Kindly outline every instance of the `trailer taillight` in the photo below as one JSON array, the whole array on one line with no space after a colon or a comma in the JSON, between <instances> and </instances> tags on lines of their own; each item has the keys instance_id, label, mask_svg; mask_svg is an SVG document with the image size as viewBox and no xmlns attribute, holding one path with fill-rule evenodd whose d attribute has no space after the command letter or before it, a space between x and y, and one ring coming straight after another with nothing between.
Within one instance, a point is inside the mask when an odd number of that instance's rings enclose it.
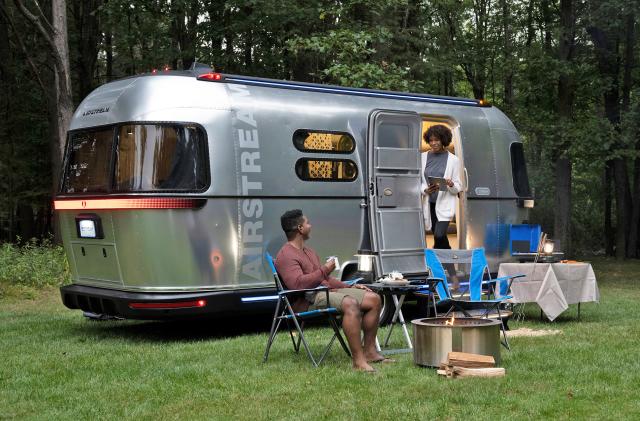
<instances>
[{"instance_id":1,"label":"trailer taillight","mask_svg":"<svg viewBox=\"0 0 640 421\"><path fill-rule=\"evenodd\" d=\"M167 302L137 302L129 303L129 307L132 309L168 309L191 308L201 308L206 306L206 300L197 300L193 301L189 301Z\"/></svg>"},{"instance_id":2,"label":"trailer taillight","mask_svg":"<svg viewBox=\"0 0 640 421\"><path fill-rule=\"evenodd\" d=\"M120 198L118 199L98 199L64 200L54 200L54 210L118 210L141 209L189 209L203 207L205 199L175 198Z\"/></svg>"},{"instance_id":3,"label":"trailer taillight","mask_svg":"<svg viewBox=\"0 0 640 421\"><path fill-rule=\"evenodd\" d=\"M220 73L205 73L200 75L196 78L199 80L208 81L220 81L223 79L223 75Z\"/></svg>"}]
</instances>

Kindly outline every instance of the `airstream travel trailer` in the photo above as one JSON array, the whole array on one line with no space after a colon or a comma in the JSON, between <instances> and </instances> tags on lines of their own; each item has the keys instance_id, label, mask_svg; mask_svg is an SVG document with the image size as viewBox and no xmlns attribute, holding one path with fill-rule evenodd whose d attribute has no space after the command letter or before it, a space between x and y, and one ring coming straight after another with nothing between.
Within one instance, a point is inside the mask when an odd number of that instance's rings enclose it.
<instances>
[{"instance_id":1,"label":"airstream travel trailer","mask_svg":"<svg viewBox=\"0 0 640 421\"><path fill-rule=\"evenodd\" d=\"M112 82L96 89L77 108L70 127L61 186L55 205L74 283L61 289L63 302L69 308L135 319L156 319L266 310L273 305L274 283L263 257L266 250L274 254L285 241L278 218L287 209L302 208L315 226L311 243L321 256L338 256L342 265L335 274L343 277L356 271L356 251L366 243L376 254L375 273L424 271L425 240L419 188L421 136L428 126L438 123L449 125L453 132L452 151L462 159L464 191L459 195L458 210L449 241L457 248L486 247L492 267L510 258L504 227L527 220L527 205L531 203L521 140L513 125L498 109L477 100L339 87L227 75L194 70L143 75Z\"/></svg>"}]
</instances>

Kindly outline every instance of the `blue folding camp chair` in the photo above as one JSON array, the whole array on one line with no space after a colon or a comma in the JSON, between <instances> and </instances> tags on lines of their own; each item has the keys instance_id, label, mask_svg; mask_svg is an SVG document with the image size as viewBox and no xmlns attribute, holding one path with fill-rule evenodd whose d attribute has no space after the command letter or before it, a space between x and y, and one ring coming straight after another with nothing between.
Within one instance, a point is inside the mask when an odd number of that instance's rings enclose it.
<instances>
[{"instance_id":1,"label":"blue folding camp chair","mask_svg":"<svg viewBox=\"0 0 640 421\"><path fill-rule=\"evenodd\" d=\"M488 317L492 314L496 314L501 323L501 327L504 337L503 345L510 350L501 308L502 304L511 297L507 294L514 279L526 276L524 275L515 275L491 279L490 272L483 248L477 248L472 250L457 250L425 249L425 257L427 265L432 272L432 276L447 279L441 262L449 263L470 264L469 277L469 299L464 299L452 296L446 281L438 284L436 288L440 301L437 301L439 305L451 305L445 317L454 310L460 311L467 317ZM483 285L487 285L489 297L497 288L499 297L492 299L483 299Z\"/></svg>"},{"instance_id":2,"label":"blue folding camp chair","mask_svg":"<svg viewBox=\"0 0 640 421\"><path fill-rule=\"evenodd\" d=\"M299 352L301 342L304 347L311 362L316 367L323 361L337 338L347 355L352 356L342 336L336 318L338 311L336 308L332 307L301 312L295 312L290 304L289 297L293 294L302 294L306 292L314 292L327 294L327 304L329 301L329 288L322 286L311 289L307 289L287 290L281 281L274 264L272 256L268 252L264 255L272 271L278 292L278 299L269 337L264 355L263 362L267 361L270 349L274 341L283 320L288 328L295 352ZM319 358L315 358L306 340L303 330L305 320L321 317L327 318L334 332L330 341L323 351ZM294 329L298 334L297 340L294 335Z\"/></svg>"}]
</instances>

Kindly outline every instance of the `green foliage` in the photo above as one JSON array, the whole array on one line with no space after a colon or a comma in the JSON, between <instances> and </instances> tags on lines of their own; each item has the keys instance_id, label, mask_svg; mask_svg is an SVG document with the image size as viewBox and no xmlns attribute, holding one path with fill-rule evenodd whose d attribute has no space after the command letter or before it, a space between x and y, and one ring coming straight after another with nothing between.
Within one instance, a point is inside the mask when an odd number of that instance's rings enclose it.
<instances>
[{"instance_id":1,"label":"green foliage","mask_svg":"<svg viewBox=\"0 0 640 421\"><path fill-rule=\"evenodd\" d=\"M394 63L389 63L383 60L376 61L374 45L381 45L391 41L392 35L385 29L374 31L355 31L347 29L330 30L327 34L312 36L308 38L297 37L288 42L288 46L295 55L304 52L311 52L325 57L326 66L321 72L320 78L324 81L339 85L405 91L420 91L423 87L420 81L411 80L408 68L402 68Z\"/></svg>"},{"instance_id":2,"label":"green foliage","mask_svg":"<svg viewBox=\"0 0 640 421\"><path fill-rule=\"evenodd\" d=\"M40 243L33 239L20 246L9 243L0 244L0 283L40 288L46 286L60 286L70 282L70 275L68 263L62 247L53 245L47 240Z\"/></svg>"},{"instance_id":3,"label":"green foliage","mask_svg":"<svg viewBox=\"0 0 640 421\"><path fill-rule=\"evenodd\" d=\"M213 65L217 71L283 79L456 96L483 96L508 114L525 142L530 175L537 205L529 219L542 223L546 232L553 232L555 184L553 162L560 155L569 157L573 165L572 206L573 243L578 250L601 250L606 186L602 184L605 162L619 157L627 160L630 181L640 180L634 161L640 154L640 69L638 65L640 2L616 0L574 2L575 44L569 61L560 60L561 38L560 1L472 0L349 0L337 2L328 0L229 0L216 2L201 0L108 0L68 0L69 34L73 78L76 101L93 87L110 80L163 68L184 69L194 60ZM6 25L0 25L0 95L11 100L0 103L0 238L13 240L19 229L18 210L29 206L46 214L50 192L47 106L18 40L22 40L35 67L42 68L52 66L44 44L11 2L4 2L7 15L12 16L17 32ZM605 120L603 96L611 86L621 88L626 59L623 54L628 43L636 44L630 76L631 91L628 107L621 107L620 125ZM619 78L603 75L591 29L597 27L616 45ZM571 79L573 103L569 115L559 113L558 88L560 74ZM90 81L80 80L86 51L81 47L93 33L97 64ZM99 28L90 28L84 8L90 8ZM635 30L629 39L628 17L634 18Z\"/></svg>"}]
</instances>

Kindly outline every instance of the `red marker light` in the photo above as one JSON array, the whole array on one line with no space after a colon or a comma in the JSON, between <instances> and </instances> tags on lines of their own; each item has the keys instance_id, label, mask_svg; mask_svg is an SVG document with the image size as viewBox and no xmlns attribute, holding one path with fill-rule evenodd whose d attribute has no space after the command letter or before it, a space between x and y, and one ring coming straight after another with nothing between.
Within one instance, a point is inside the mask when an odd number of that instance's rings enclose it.
<instances>
[{"instance_id":1,"label":"red marker light","mask_svg":"<svg viewBox=\"0 0 640 421\"><path fill-rule=\"evenodd\" d=\"M199 75L197 78L198 80L209 81L219 81L223 79L223 75L219 73L204 73L206 74Z\"/></svg>"},{"instance_id":2,"label":"red marker light","mask_svg":"<svg viewBox=\"0 0 640 421\"><path fill-rule=\"evenodd\" d=\"M169 302L137 302L129 303L129 307L132 309L169 309L192 308L201 308L206 306L206 300L199 300L195 301L191 301Z\"/></svg>"},{"instance_id":3,"label":"red marker light","mask_svg":"<svg viewBox=\"0 0 640 421\"><path fill-rule=\"evenodd\" d=\"M158 73L157 72L157 69L152 69L151 73L154 74Z\"/></svg>"}]
</instances>

